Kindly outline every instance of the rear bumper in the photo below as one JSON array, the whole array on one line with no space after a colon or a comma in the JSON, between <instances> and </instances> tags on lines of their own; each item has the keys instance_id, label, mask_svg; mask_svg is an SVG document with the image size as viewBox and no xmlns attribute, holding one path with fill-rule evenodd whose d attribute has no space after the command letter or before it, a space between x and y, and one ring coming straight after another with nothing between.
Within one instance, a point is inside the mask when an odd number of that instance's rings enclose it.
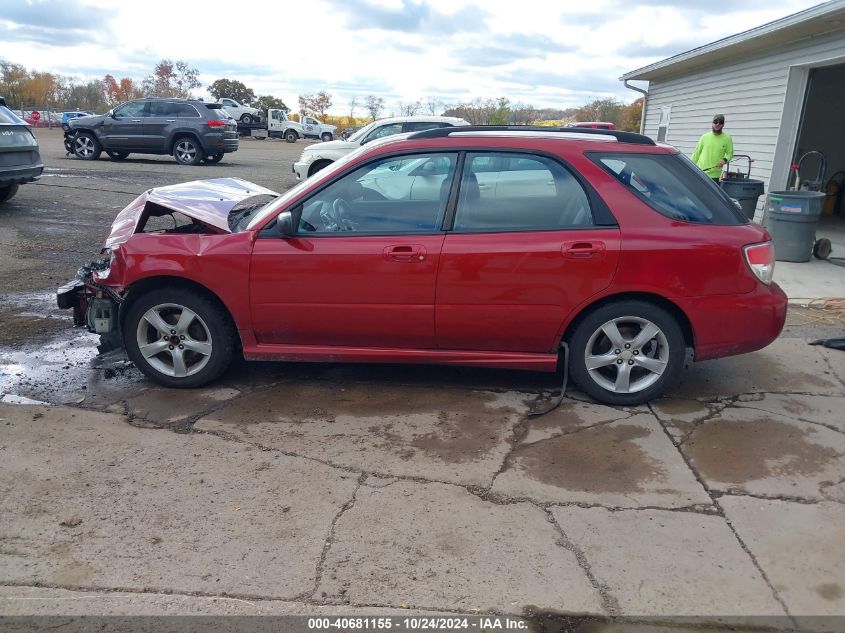
<instances>
[{"instance_id":1,"label":"rear bumper","mask_svg":"<svg viewBox=\"0 0 845 633\"><path fill-rule=\"evenodd\" d=\"M784 326L787 309L787 296L777 284L773 283L769 286L760 285L754 292L738 295L723 295L678 299L674 300L690 318L695 340L695 360L698 361L752 352L767 346L778 337Z\"/></svg>"},{"instance_id":2,"label":"rear bumper","mask_svg":"<svg viewBox=\"0 0 845 633\"><path fill-rule=\"evenodd\" d=\"M5 187L11 185L32 182L40 178L42 174L44 167L39 155L37 162L29 165L4 167L0 168L0 187Z\"/></svg>"}]
</instances>

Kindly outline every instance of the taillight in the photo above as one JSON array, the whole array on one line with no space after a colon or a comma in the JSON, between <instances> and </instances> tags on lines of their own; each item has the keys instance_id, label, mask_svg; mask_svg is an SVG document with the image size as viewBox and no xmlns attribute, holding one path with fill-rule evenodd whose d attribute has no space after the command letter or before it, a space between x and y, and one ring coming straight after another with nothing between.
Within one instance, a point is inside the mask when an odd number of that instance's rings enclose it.
<instances>
[{"instance_id":1,"label":"taillight","mask_svg":"<svg viewBox=\"0 0 845 633\"><path fill-rule=\"evenodd\" d=\"M219 119L211 119L207 121L207 125L212 128L218 128L225 127L226 125L226 121Z\"/></svg>"},{"instance_id":2,"label":"taillight","mask_svg":"<svg viewBox=\"0 0 845 633\"><path fill-rule=\"evenodd\" d=\"M749 245L743 248L745 258L748 265L751 270L760 281L767 285L772 282L775 262L775 256L773 242L767 242Z\"/></svg>"}]
</instances>

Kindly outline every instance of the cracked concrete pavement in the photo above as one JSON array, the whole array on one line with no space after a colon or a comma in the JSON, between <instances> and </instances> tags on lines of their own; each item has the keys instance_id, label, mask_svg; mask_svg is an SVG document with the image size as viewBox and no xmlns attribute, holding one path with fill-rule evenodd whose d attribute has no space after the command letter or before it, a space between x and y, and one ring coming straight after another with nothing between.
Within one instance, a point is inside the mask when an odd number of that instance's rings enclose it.
<instances>
[{"instance_id":1,"label":"cracked concrete pavement","mask_svg":"<svg viewBox=\"0 0 845 633\"><path fill-rule=\"evenodd\" d=\"M255 363L238 366L208 389L175 392L152 385L132 368L92 365L93 343L48 307L49 288L3 287L6 314L24 338L5 333L0 353L0 474L0 614L242 614L381 613L405 609L452 613L523 614L530 611L592 616L695 617L694 623L752 622L764 615L798 629L838 630L845 618L845 353L808 345L802 335L788 332L771 346L754 354L691 365L673 393L644 407L597 406L572 389L560 408L538 419L526 416L557 390L559 376L453 368ZM32 185L36 200L48 200L50 192ZM270 141L261 151L292 151ZM24 396L45 404L7 404ZM40 327L34 341L29 321Z\"/></svg>"}]
</instances>

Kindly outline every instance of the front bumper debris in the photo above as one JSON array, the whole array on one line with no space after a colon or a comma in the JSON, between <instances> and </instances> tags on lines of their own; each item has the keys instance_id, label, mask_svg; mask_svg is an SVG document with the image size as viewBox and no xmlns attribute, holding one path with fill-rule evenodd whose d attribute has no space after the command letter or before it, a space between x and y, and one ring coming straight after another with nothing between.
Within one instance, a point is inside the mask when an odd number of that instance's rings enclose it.
<instances>
[{"instance_id":1,"label":"front bumper debris","mask_svg":"<svg viewBox=\"0 0 845 633\"><path fill-rule=\"evenodd\" d=\"M93 272L107 269L110 260L105 259L80 268L75 278L57 289L56 298L59 309L73 309L73 318L75 326L85 326L88 331L112 338L119 337L120 331L119 313L123 298L113 290L96 283L93 279Z\"/></svg>"}]
</instances>

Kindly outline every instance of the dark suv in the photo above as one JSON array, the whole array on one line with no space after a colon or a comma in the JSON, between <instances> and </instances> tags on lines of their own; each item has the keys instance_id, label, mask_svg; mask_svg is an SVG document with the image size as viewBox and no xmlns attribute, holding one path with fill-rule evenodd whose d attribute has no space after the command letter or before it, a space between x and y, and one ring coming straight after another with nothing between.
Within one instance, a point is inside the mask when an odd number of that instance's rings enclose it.
<instances>
[{"instance_id":1,"label":"dark suv","mask_svg":"<svg viewBox=\"0 0 845 633\"><path fill-rule=\"evenodd\" d=\"M17 192L20 184L32 182L41 177L44 166L40 156L38 145L29 125L5 107L5 101L0 96L0 205L13 197Z\"/></svg>"},{"instance_id":2,"label":"dark suv","mask_svg":"<svg viewBox=\"0 0 845 633\"><path fill-rule=\"evenodd\" d=\"M171 154L180 164L195 165L201 162L218 163L226 153L237 151L239 142L236 122L230 118L220 104L181 99L148 98L122 103L104 115L82 117L70 120L68 124L70 133L74 135L71 146L75 155L83 160L97 160L103 150L114 160L123 160L131 153L158 154Z\"/></svg>"}]
</instances>

